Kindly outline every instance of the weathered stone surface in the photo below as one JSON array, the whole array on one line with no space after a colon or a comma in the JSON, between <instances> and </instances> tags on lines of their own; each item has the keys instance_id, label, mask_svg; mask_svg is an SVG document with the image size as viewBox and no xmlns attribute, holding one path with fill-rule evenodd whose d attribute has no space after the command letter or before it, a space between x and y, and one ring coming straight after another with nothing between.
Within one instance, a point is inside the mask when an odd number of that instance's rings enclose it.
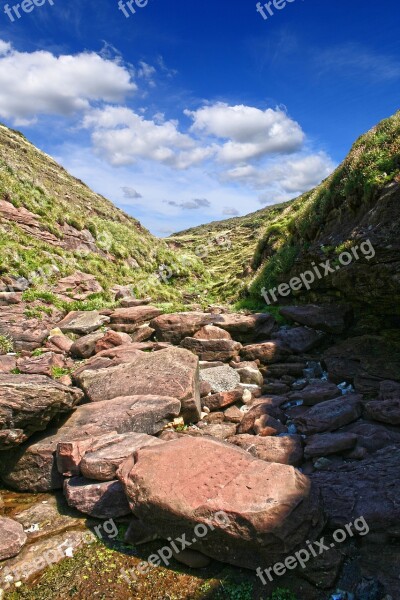
<instances>
[{"instance_id":1,"label":"weathered stone surface","mask_svg":"<svg viewBox=\"0 0 400 600\"><path fill-rule=\"evenodd\" d=\"M73 345L73 341L59 330L59 333L55 334L49 336L46 342L46 347L55 352L59 352L63 353L68 354L72 345Z\"/></svg>"},{"instance_id":2,"label":"weathered stone surface","mask_svg":"<svg viewBox=\"0 0 400 600\"><path fill-rule=\"evenodd\" d=\"M238 374L239 374L241 383L257 385L262 387L264 379L261 372L257 369L246 367L236 369Z\"/></svg>"},{"instance_id":3,"label":"weathered stone surface","mask_svg":"<svg viewBox=\"0 0 400 600\"><path fill-rule=\"evenodd\" d=\"M284 420L285 418L284 412L279 408L285 402L286 398L277 396L278 397L261 398L257 400L254 406L247 412L242 420L238 429L238 434L248 434L246 433L254 434L256 433L255 428L256 421L265 415L270 416L276 419L280 419Z\"/></svg>"},{"instance_id":4,"label":"weathered stone surface","mask_svg":"<svg viewBox=\"0 0 400 600\"><path fill-rule=\"evenodd\" d=\"M154 334L155 330L147 325L141 325L131 333L130 337L133 342L142 342L147 340L151 338Z\"/></svg>"},{"instance_id":5,"label":"weathered stone surface","mask_svg":"<svg viewBox=\"0 0 400 600\"><path fill-rule=\"evenodd\" d=\"M379 400L394 400L400 398L400 383L393 381L387 380L380 383Z\"/></svg>"},{"instance_id":6,"label":"weathered stone surface","mask_svg":"<svg viewBox=\"0 0 400 600\"><path fill-rule=\"evenodd\" d=\"M9 292L0 292L0 306L11 304L17 304L21 303L22 299L22 295L21 293Z\"/></svg>"},{"instance_id":7,"label":"weathered stone surface","mask_svg":"<svg viewBox=\"0 0 400 600\"><path fill-rule=\"evenodd\" d=\"M302 463L303 457L303 449L301 436L297 435L274 437L262 437L253 435L244 434L232 436L227 441L245 450L255 457L262 460L269 462L298 466Z\"/></svg>"},{"instance_id":8,"label":"weathered stone surface","mask_svg":"<svg viewBox=\"0 0 400 600\"><path fill-rule=\"evenodd\" d=\"M289 329L281 329L272 335L273 340L274 339L280 340L292 353L301 354L308 352L320 343L325 337L325 333L306 327L296 327Z\"/></svg>"},{"instance_id":9,"label":"weathered stone surface","mask_svg":"<svg viewBox=\"0 0 400 600\"><path fill-rule=\"evenodd\" d=\"M116 472L121 463L137 450L144 447L152 445L157 445L165 443L155 437L140 433L129 433L117 436L107 444L91 450L84 455L80 465L80 469L84 477L100 481L111 481L116 478Z\"/></svg>"},{"instance_id":10,"label":"weathered stone surface","mask_svg":"<svg viewBox=\"0 0 400 600\"><path fill-rule=\"evenodd\" d=\"M200 381L207 382L210 384L212 393L231 391L235 389L240 382L240 377L237 371L227 365L224 366L207 369L200 371Z\"/></svg>"},{"instance_id":11,"label":"weathered stone surface","mask_svg":"<svg viewBox=\"0 0 400 600\"><path fill-rule=\"evenodd\" d=\"M263 364L276 363L287 357L290 353L288 349L279 341L270 341L265 343L249 345L242 348L240 353L242 358L246 360L259 360Z\"/></svg>"},{"instance_id":12,"label":"weathered stone surface","mask_svg":"<svg viewBox=\"0 0 400 600\"><path fill-rule=\"evenodd\" d=\"M394 531L398 531L398 527L400 516L400 505L398 501L398 483L400 479L400 448L396 446L390 446L379 451L372 456L360 462L344 464L338 467L333 471L318 471L311 476L321 489L324 501L324 506L331 528L340 527L359 518L364 518L370 532L380 532L389 538Z\"/></svg>"},{"instance_id":13,"label":"weathered stone surface","mask_svg":"<svg viewBox=\"0 0 400 600\"><path fill-rule=\"evenodd\" d=\"M396 445L400 446L400 430L396 427L389 427L377 422L371 422L361 419L344 427L341 431L352 433L358 436L358 447L365 448L370 454L388 446Z\"/></svg>"},{"instance_id":14,"label":"weathered stone surface","mask_svg":"<svg viewBox=\"0 0 400 600\"><path fill-rule=\"evenodd\" d=\"M100 331L96 331L80 338L73 343L70 349L70 353L72 357L80 359L85 359L89 358L95 354L96 344L105 336L104 332Z\"/></svg>"},{"instance_id":15,"label":"weathered stone surface","mask_svg":"<svg viewBox=\"0 0 400 600\"><path fill-rule=\"evenodd\" d=\"M263 341L268 339L273 331L277 328L277 324L273 316L268 313L261 313L249 315L237 314L228 314L213 315L213 323L219 327L229 332L234 340L245 343L255 342L259 340Z\"/></svg>"},{"instance_id":16,"label":"weathered stone surface","mask_svg":"<svg viewBox=\"0 0 400 600\"><path fill-rule=\"evenodd\" d=\"M78 375L76 379L91 402L96 402L111 399L117 396L131 396L137 394L157 394L174 397L182 403L182 415L186 421L199 421L201 409L199 387L199 371L197 358L184 349L171 347L154 353L138 353L133 356L132 362L98 370L87 370Z\"/></svg>"},{"instance_id":17,"label":"weathered stone surface","mask_svg":"<svg viewBox=\"0 0 400 600\"><path fill-rule=\"evenodd\" d=\"M231 406L224 411L224 420L230 422L236 423L240 423L244 416L244 412L240 410L237 406Z\"/></svg>"},{"instance_id":18,"label":"weathered stone surface","mask_svg":"<svg viewBox=\"0 0 400 600\"><path fill-rule=\"evenodd\" d=\"M106 316L102 315L97 311L72 311L64 319L57 324L57 327L64 333L73 333L79 335L86 335L98 329L105 324L108 323L110 319Z\"/></svg>"},{"instance_id":19,"label":"weathered stone surface","mask_svg":"<svg viewBox=\"0 0 400 600\"><path fill-rule=\"evenodd\" d=\"M31 351L41 347L49 332L62 317L62 312L56 309L52 309L51 315L44 315L42 319L32 318L27 318L25 315L26 304L22 303L17 305L9 305L1 308L0 315L0 335L6 335L12 338L15 351ZM35 307L35 303L29 306Z\"/></svg>"},{"instance_id":20,"label":"weathered stone surface","mask_svg":"<svg viewBox=\"0 0 400 600\"><path fill-rule=\"evenodd\" d=\"M57 446L59 442L69 442L77 440L90 440L95 436L115 431L120 434L130 432L146 433L152 435L158 433L169 422L179 415L180 409L180 402L174 398L147 395L115 398L111 400L79 406L58 430L48 431L40 436L36 436L33 440L14 450L2 453L3 460L0 464L0 474L3 481L11 487L20 491L48 491L62 487L63 478L57 470L56 457Z\"/></svg>"},{"instance_id":21,"label":"weathered stone surface","mask_svg":"<svg viewBox=\"0 0 400 600\"><path fill-rule=\"evenodd\" d=\"M220 361L227 362L238 356L241 348L241 344L234 341L221 339L217 340L203 340L187 337L181 342L181 347L186 348L199 357L200 360L205 361Z\"/></svg>"},{"instance_id":22,"label":"weathered stone surface","mask_svg":"<svg viewBox=\"0 0 400 600\"><path fill-rule=\"evenodd\" d=\"M154 329L157 340L169 342L175 344L179 344L184 338L192 336L204 326L212 323L212 317L210 314L197 312L185 312L159 316L150 322L150 326Z\"/></svg>"},{"instance_id":23,"label":"weathered stone surface","mask_svg":"<svg viewBox=\"0 0 400 600\"><path fill-rule=\"evenodd\" d=\"M230 333L222 329L213 325L206 325L203 327L193 335L194 338L199 339L204 339L208 340L217 339L223 339L232 340Z\"/></svg>"},{"instance_id":24,"label":"weathered stone surface","mask_svg":"<svg viewBox=\"0 0 400 600\"><path fill-rule=\"evenodd\" d=\"M86 300L91 294L103 292L103 289L94 276L83 272L77 271L72 275L59 279L55 292L59 294L64 294L76 300Z\"/></svg>"},{"instance_id":25,"label":"weathered stone surface","mask_svg":"<svg viewBox=\"0 0 400 600\"><path fill-rule=\"evenodd\" d=\"M280 314L286 318L316 330L330 333L339 334L343 333L351 320L352 312L350 305L341 305L335 304L333 305L315 305L293 306L284 307L280 309Z\"/></svg>"},{"instance_id":26,"label":"weathered stone surface","mask_svg":"<svg viewBox=\"0 0 400 600\"><path fill-rule=\"evenodd\" d=\"M400 399L394 400L383 400L373 401L366 404L366 410L367 414L370 418L380 422L387 423L393 425L400 425Z\"/></svg>"},{"instance_id":27,"label":"weathered stone surface","mask_svg":"<svg viewBox=\"0 0 400 600\"><path fill-rule=\"evenodd\" d=\"M294 400L299 399L303 400L305 406L313 406L321 402L335 398L337 398L340 392L335 384L325 381L317 380L313 380L305 387L300 391L295 391L288 394L289 399Z\"/></svg>"},{"instance_id":28,"label":"weathered stone surface","mask_svg":"<svg viewBox=\"0 0 400 600\"><path fill-rule=\"evenodd\" d=\"M210 411L216 411L229 406L241 400L243 396L243 391L238 389L232 391L226 392L221 392L202 398L202 406L208 407Z\"/></svg>"},{"instance_id":29,"label":"weathered stone surface","mask_svg":"<svg viewBox=\"0 0 400 600\"><path fill-rule=\"evenodd\" d=\"M149 321L162 314L162 311L156 307L144 305L127 308L117 308L110 316L110 320L112 324L122 324L133 325L137 327Z\"/></svg>"},{"instance_id":30,"label":"weathered stone surface","mask_svg":"<svg viewBox=\"0 0 400 600\"><path fill-rule=\"evenodd\" d=\"M341 397L323 402L306 411L303 415L295 418L294 421L299 431L304 434L309 435L316 433L334 431L347 424L358 419L361 415L362 411L362 403L361 405L362 396L356 395L346 395Z\"/></svg>"},{"instance_id":31,"label":"weathered stone surface","mask_svg":"<svg viewBox=\"0 0 400 600\"><path fill-rule=\"evenodd\" d=\"M304 453L306 458L319 457L342 452L346 450L350 450L356 446L358 440L357 435L350 433L342 433L339 432L335 433L318 434L311 436L307 439Z\"/></svg>"},{"instance_id":32,"label":"weathered stone surface","mask_svg":"<svg viewBox=\"0 0 400 600\"><path fill-rule=\"evenodd\" d=\"M253 430L255 435L260 436L273 436L287 432L287 428L278 420L271 416L267 414L263 414L254 420Z\"/></svg>"},{"instance_id":33,"label":"weathered stone surface","mask_svg":"<svg viewBox=\"0 0 400 600\"><path fill-rule=\"evenodd\" d=\"M236 433L236 424L226 422L222 421L223 422L207 423L206 425L202 426L200 430L196 430L188 431L185 435L196 436L210 436L219 440L224 440L230 437Z\"/></svg>"},{"instance_id":34,"label":"weathered stone surface","mask_svg":"<svg viewBox=\"0 0 400 600\"><path fill-rule=\"evenodd\" d=\"M16 375L0 374L0 449L12 447L20 444L29 438L33 433L45 429L47 425L56 415L71 411L83 397L81 390L64 386L46 377L37 375Z\"/></svg>"},{"instance_id":35,"label":"weathered stone surface","mask_svg":"<svg viewBox=\"0 0 400 600\"><path fill-rule=\"evenodd\" d=\"M64 481L64 493L69 506L73 507L83 513L99 519L103 519L116 518L128 515L131 511L123 487L119 481L94 482L83 477L73 477Z\"/></svg>"},{"instance_id":36,"label":"weathered stone surface","mask_svg":"<svg viewBox=\"0 0 400 600\"><path fill-rule=\"evenodd\" d=\"M21 524L9 518L4 517L0 517L0 561L16 556L19 553L26 542L27 537Z\"/></svg>"},{"instance_id":37,"label":"weathered stone surface","mask_svg":"<svg viewBox=\"0 0 400 600\"><path fill-rule=\"evenodd\" d=\"M109 330L96 342L95 347L95 352L98 353L111 348L118 347L123 345L130 344L132 341L131 337L126 333Z\"/></svg>"},{"instance_id":38,"label":"weathered stone surface","mask_svg":"<svg viewBox=\"0 0 400 600\"><path fill-rule=\"evenodd\" d=\"M51 352L46 352L39 356L24 357L17 360L17 367L21 374L36 375L42 375L51 377L55 367L61 368L65 367L65 362L63 356L59 354Z\"/></svg>"},{"instance_id":39,"label":"weathered stone surface","mask_svg":"<svg viewBox=\"0 0 400 600\"><path fill-rule=\"evenodd\" d=\"M207 438L185 436L159 447L145 448L137 452L134 459L128 459L119 469L118 476L124 485L135 516L144 521L149 521L164 538L185 534L192 540L194 525L203 523L208 531L206 538L200 539L194 548L211 557L235 565L252 569L265 563L272 564L279 558L287 555L312 535L314 539L319 533L323 524L317 493L311 488L309 479L292 467L258 460L239 448ZM213 528L206 526L209 520L213 523Z\"/></svg>"},{"instance_id":40,"label":"weathered stone surface","mask_svg":"<svg viewBox=\"0 0 400 600\"><path fill-rule=\"evenodd\" d=\"M15 355L1 355L0 358L0 373L10 373L16 368L17 364L17 359Z\"/></svg>"}]
</instances>

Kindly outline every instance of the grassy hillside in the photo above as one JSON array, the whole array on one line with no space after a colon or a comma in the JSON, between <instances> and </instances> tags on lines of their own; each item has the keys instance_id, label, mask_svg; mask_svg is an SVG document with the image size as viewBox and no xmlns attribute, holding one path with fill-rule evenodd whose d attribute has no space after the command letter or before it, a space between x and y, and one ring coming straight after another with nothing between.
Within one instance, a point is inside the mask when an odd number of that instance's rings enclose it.
<instances>
[{"instance_id":1,"label":"grassy hillside","mask_svg":"<svg viewBox=\"0 0 400 600\"><path fill-rule=\"evenodd\" d=\"M91 306L107 304L111 299L110 288L116 284L132 284L137 296L149 294L160 301L179 303L184 302L187 288L195 298L199 281L203 290L207 276L202 261L193 256L183 257L170 250L165 242L154 237L136 220L128 216L103 197L90 190L84 183L70 175L50 157L34 147L22 134L0 125L0 276L26 277L34 281L34 289L38 296L52 289L53 284L61 277L72 274L78 270L95 276L105 291L91 298ZM160 281L155 275L164 264L169 265L168 276Z\"/></svg>"}]
</instances>

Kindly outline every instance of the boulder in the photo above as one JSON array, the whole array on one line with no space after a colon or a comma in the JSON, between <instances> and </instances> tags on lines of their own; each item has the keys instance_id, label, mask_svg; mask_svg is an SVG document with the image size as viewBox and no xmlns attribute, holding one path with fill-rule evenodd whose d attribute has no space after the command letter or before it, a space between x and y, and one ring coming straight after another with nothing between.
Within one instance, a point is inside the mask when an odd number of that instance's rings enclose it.
<instances>
[{"instance_id":1,"label":"boulder","mask_svg":"<svg viewBox=\"0 0 400 600\"><path fill-rule=\"evenodd\" d=\"M141 449L121 465L117 475L123 484L135 516L145 522L150 522L163 538L183 536L192 541L195 526L202 532L193 548L212 558L237 566L253 569L266 563L270 564L292 552L308 539L316 539L324 525L318 494L310 484L310 480L293 467L259 460L235 446L202 437L184 436L160 446Z\"/></svg>"},{"instance_id":2,"label":"boulder","mask_svg":"<svg viewBox=\"0 0 400 600\"><path fill-rule=\"evenodd\" d=\"M270 338L272 332L277 328L277 324L273 316L268 313L258 313L253 315L233 314L227 314L213 315L213 323L219 327L230 333L233 339L242 343L247 343L266 340Z\"/></svg>"},{"instance_id":3,"label":"boulder","mask_svg":"<svg viewBox=\"0 0 400 600\"><path fill-rule=\"evenodd\" d=\"M240 378L240 382L246 384L250 384L259 386L263 386L264 379L261 373L258 369L247 367L237 368L236 370Z\"/></svg>"},{"instance_id":4,"label":"boulder","mask_svg":"<svg viewBox=\"0 0 400 600\"><path fill-rule=\"evenodd\" d=\"M161 310L153 306L141 305L140 306L124 308L119 308L110 314L110 319L113 329L118 329L113 325L115 324L129 325L132 329L130 330L133 331L142 325L162 314ZM126 328L124 332L129 332Z\"/></svg>"},{"instance_id":5,"label":"boulder","mask_svg":"<svg viewBox=\"0 0 400 600\"><path fill-rule=\"evenodd\" d=\"M13 557L19 554L27 539L27 537L21 524L9 518L4 517L0 517L0 561Z\"/></svg>"},{"instance_id":6,"label":"boulder","mask_svg":"<svg viewBox=\"0 0 400 600\"><path fill-rule=\"evenodd\" d=\"M64 494L69 505L83 513L99 519L119 518L130 514L130 508L123 487L119 481L94 482L83 477L73 477L64 481Z\"/></svg>"},{"instance_id":7,"label":"boulder","mask_svg":"<svg viewBox=\"0 0 400 600\"><path fill-rule=\"evenodd\" d=\"M285 422L285 417L284 413L279 407L286 401L286 397L278 397L260 398L256 403L245 415L238 428L238 434L255 434L255 425L257 420L264 415L272 417L275 419L281 419Z\"/></svg>"},{"instance_id":8,"label":"boulder","mask_svg":"<svg viewBox=\"0 0 400 600\"><path fill-rule=\"evenodd\" d=\"M180 402L174 398L159 396L128 396L79 406L57 430L48 431L16 449L12 451L3 452L2 456L3 460L0 464L0 474L3 481L11 487L19 491L42 492L62 488L63 478L57 470L56 455L57 446L61 442L70 442L78 440L93 442L92 438L112 432L123 433L134 432L154 435L163 429L165 425L179 415L180 409Z\"/></svg>"},{"instance_id":9,"label":"boulder","mask_svg":"<svg viewBox=\"0 0 400 600\"><path fill-rule=\"evenodd\" d=\"M387 423L393 425L400 425L400 399L395 399L391 400L383 400L373 401L366 404L366 411L368 416L372 419L380 422Z\"/></svg>"},{"instance_id":10,"label":"boulder","mask_svg":"<svg viewBox=\"0 0 400 600\"><path fill-rule=\"evenodd\" d=\"M272 335L272 338L279 340L293 353L298 354L303 354L308 352L320 343L326 336L323 332L316 331L307 327L296 327L291 329L285 328L280 330Z\"/></svg>"},{"instance_id":11,"label":"boulder","mask_svg":"<svg viewBox=\"0 0 400 600\"><path fill-rule=\"evenodd\" d=\"M304 454L306 459L310 458L327 456L327 455L340 453L344 451L349 450L355 447L358 439L357 435L350 433L339 432L335 433L329 433L313 435L306 439Z\"/></svg>"},{"instance_id":12,"label":"boulder","mask_svg":"<svg viewBox=\"0 0 400 600\"><path fill-rule=\"evenodd\" d=\"M59 333L55 334L50 333L50 335L47 340L45 346L50 350L54 352L59 352L64 354L68 354L74 342L68 337L63 334L60 329Z\"/></svg>"},{"instance_id":13,"label":"boulder","mask_svg":"<svg viewBox=\"0 0 400 600\"><path fill-rule=\"evenodd\" d=\"M258 360L263 364L277 363L289 356L290 352L280 341L272 341L264 343L248 345L243 347L240 353L241 357L246 360Z\"/></svg>"},{"instance_id":14,"label":"boulder","mask_svg":"<svg viewBox=\"0 0 400 600\"><path fill-rule=\"evenodd\" d=\"M237 371L227 365L223 365L225 366L212 368L200 371L200 381L207 382L210 384L212 393L231 391L235 389L240 382L240 377Z\"/></svg>"},{"instance_id":15,"label":"boulder","mask_svg":"<svg viewBox=\"0 0 400 600\"><path fill-rule=\"evenodd\" d=\"M400 383L393 381L388 380L380 383L379 400L394 400L400 398Z\"/></svg>"},{"instance_id":16,"label":"boulder","mask_svg":"<svg viewBox=\"0 0 400 600\"><path fill-rule=\"evenodd\" d=\"M185 312L158 316L150 322L150 327L154 329L157 340L168 342L178 345L185 337L191 337L204 326L212 323L212 315L199 312Z\"/></svg>"},{"instance_id":17,"label":"boulder","mask_svg":"<svg viewBox=\"0 0 400 600\"><path fill-rule=\"evenodd\" d=\"M329 333L338 334L343 333L351 321L352 315L352 309L350 305L340 305L336 303L332 305L318 305L288 306L280 309L280 314L287 319L314 329Z\"/></svg>"},{"instance_id":18,"label":"boulder","mask_svg":"<svg viewBox=\"0 0 400 600\"><path fill-rule=\"evenodd\" d=\"M258 459L269 462L297 466L301 464L303 460L303 449L301 436L297 435L273 437L263 437L246 434L242 434L233 436L227 439L228 442L240 447Z\"/></svg>"},{"instance_id":19,"label":"boulder","mask_svg":"<svg viewBox=\"0 0 400 600\"><path fill-rule=\"evenodd\" d=\"M199 420L201 409L199 387L199 371L197 358L184 349L172 347L152 353L145 353L139 352L133 355L131 362L96 370L86 370L75 376L77 381L91 402L97 402L114 398L118 396L130 396L138 394L148 394L173 397L180 401L182 406L182 415L185 420L195 422Z\"/></svg>"},{"instance_id":20,"label":"boulder","mask_svg":"<svg viewBox=\"0 0 400 600\"><path fill-rule=\"evenodd\" d=\"M103 289L94 276L83 272L77 271L72 275L59 279L55 292L59 294L67 295L75 300L84 300L93 294L102 292Z\"/></svg>"},{"instance_id":21,"label":"boulder","mask_svg":"<svg viewBox=\"0 0 400 600\"><path fill-rule=\"evenodd\" d=\"M396 427L391 427L375 422L371 422L361 419L344 427L341 431L349 432L357 435L358 441L358 447L365 449L370 453L373 453L388 446L397 445L400 447L400 430Z\"/></svg>"},{"instance_id":22,"label":"boulder","mask_svg":"<svg viewBox=\"0 0 400 600\"><path fill-rule=\"evenodd\" d=\"M288 394L289 399L291 400L302 399L305 406L313 406L321 402L335 398L337 398L339 391L336 385L326 381L316 380L312 380L309 384L300 391L295 391Z\"/></svg>"},{"instance_id":23,"label":"boulder","mask_svg":"<svg viewBox=\"0 0 400 600\"><path fill-rule=\"evenodd\" d=\"M147 325L141 325L133 332L131 333L130 338L131 336L131 341L136 342L142 342L147 340L151 338L154 334L155 330Z\"/></svg>"},{"instance_id":24,"label":"boulder","mask_svg":"<svg viewBox=\"0 0 400 600\"><path fill-rule=\"evenodd\" d=\"M105 335L103 331L96 331L80 338L73 343L70 349L70 353L72 357L80 359L85 359L89 358L95 354L96 350L95 351L96 345Z\"/></svg>"},{"instance_id":25,"label":"boulder","mask_svg":"<svg viewBox=\"0 0 400 600\"><path fill-rule=\"evenodd\" d=\"M129 345L132 341L131 337L126 333L109 330L96 342L95 347L95 354L115 347L119 347L123 345ZM143 341L141 340L135 340L138 341Z\"/></svg>"},{"instance_id":26,"label":"boulder","mask_svg":"<svg viewBox=\"0 0 400 600\"><path fill-rule=\"evenodd\" d=\"M301 434L311 435L315 433L328 432L334 431L356 420L361 416L362 410L362 396L350 394L318 404L304 413L304 414L294 419L294 422Z\"/></svg>"},{"instance_id":27,"label":"boulder","mask_svg":"<svg viewBox=\"0 0 400 600\"><path fill-rule=\"evenodd\" d=\"M17 363L17 359L15 355L0 355L0 374L3 373L11 373L16 369Z\"/></svg>"},{"instance_id":28,"label":"boulder","mask_svg":"<svg viewBox=\"0 0 400 600\"><path fill-rule=\"evenodd\" d=\"M235 389L235 390L227 392L221 392L204 397L201 401L203 407L207 407L211 411L217 411L223 408L228 407L243 399L243 391L239 389Z\"/></svg>"},{"instance_id":29,"label":"boulder","mask_svg":"<svg viewBox=\"0 0 400 600\"><path fill-rule=\"evenodd\" d=\"M224 410L224 420L229 422L236 423L240 423L244 416L244 412L240 410L241 409L236 406L232 406Z\"/></svg>"},{"instance_id":30,"label":"boulder","mask_svg":"<svg viewBox=\"0 0 400 600\"><path fill-rule=\"evenodd\" d=\"M79 335L86 335L95 331L110 321L109 317L102 315L97 311L72 311L64 319L57 324L57 327L64 333L71 333Z\"/></svg>"},{"instance_id":31,"label":"boulder","mask_svg":"<svg viewBox=\"0 0 400 600\"><path fill-rule=\"evenodd\" d=\"M16 446L27 440L34 432L44 430L49 422L57 415L69 412L78 404L83 397L81 390L64 386L44 376L34 375L16 375L0 374L0 450Z\"/></svg>"},{"instance_id":32,"label":"boulder","mask_svg":"<svg viewBox=\"0 0 400 600\"><path fill-rule=\"evenodd\" d=\"M396 446L390 446L359 462L352 462L338 466L332 471L318 471L311 476L322 492L324 503L324 508L329 520L329 525L333 528L343 527L345 524L352 523L357 519L362 519L366 525L364 535L369 532L378 532L382 534L388 539L398 528L400 517L400 505L398 501L398 483L400 479L400 448Z\"/></svg>"},{"instance_id":33,"label":"boulder","mask_svg":"<svg viewBox=\"0 0 400 600\"><path fill-rule=\"evenodd\" d=\"M218 339L223 339L232 340L230 333L222 329L213 325L206 325L203 327L193 335L194 338L199 339L209 340Z\"/></svg>"},{"instance_id":34,"label":"boulder","mask_svg":"<svg viewBox=\"0 0 400 600\"><path fill-rule=\"evenodd\" d=\"M238 356L241 348L242 347L240 343L230 340L221 339L215 340L202 340L190 337L186 337L181 343L181 347L191 351L194 354L198 356L201 361L220 361L227 362Z\"/></svg>"}]
</instances>

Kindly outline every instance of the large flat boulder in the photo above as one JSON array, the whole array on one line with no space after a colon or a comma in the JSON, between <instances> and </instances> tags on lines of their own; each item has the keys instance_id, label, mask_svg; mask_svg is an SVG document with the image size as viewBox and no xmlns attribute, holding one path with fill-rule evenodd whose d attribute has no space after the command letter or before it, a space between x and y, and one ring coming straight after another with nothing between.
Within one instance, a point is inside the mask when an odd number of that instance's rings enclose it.
<instances>
[{"instance_id":1,"label":"large flat boulder","mask_svg":"<svg viewBox=\"0 0 400 600\"><path fill-rule=\"evenodd\" d=\"M199 374L198 359L187 350L171 347L152 353L138 352L132 355L132 361L100 370L93 369L85 370L75 378L91 402L97 402L114 398L118 396L130 396L140 394L149 394L173 397L180 401L182 406L182 415L185 421L199 421L201 409L199 386Z\"/></svg>"},{"instance_id":2,"label":"large flat boulder","mask_svg":"<svg viewBox=\"0 0 400 600\"><path fill-rule=\"evenodd\" d=\"M314 380L301 390L292 392L288 394L289 400L302 399L305 406L313 406L321 402L335 398L338 396L339 391L336 385L326 381L318 380Z\"/></svg>"},{"instance_id":3,"label":"large flat boulder","mask_svg":"<svg viewBox=\"0 0 400 600\"><path fill-rule=\"evenodd\" d=\"M248 452L256 458L269 462L298 466L303 462L303 448L301 436L297 435L274 437L269 436L264 437L246 434L241 434L230 437L227 441L243 449Z\"/></svg>"},{"instance_id":4,"label":"large flat boulder","mask_svg":"<svg viewBox=\"0 0 400 600\"><path fill-rule=\"evenodd\" d=\"M357 435L351 433L341 432L334 433L317 434L309 437L306 441L306 445L304 453L306 458L320 457L338 453L354 448L356 446L358 439Z\"/></svg>"},{"instance_id":5,"label":"large flat boulder","mask_svg":"<svg viewBox=\"0 0 400 600\"><path fill-rule=\"evenodd\" d=\"M249 361L259 360L261 363L266 364L277 363L289 356L290 352L289 350L281 341L277 340L278 341L271 341L258 344L252 344L243 347L240 353L241 356L244 360Z\"/></svg>"},{"instance_id":6,"label":"large flat boulder","mask_svg":"<svg viewBox=\"0 0 400 600\"><path fill-rule=\"evenodd\" d=\"M313 329L329 333L340 334L344 332L352 317L352 310L350 305L318 305L310 304L312 305L292 306L284 307L280 309L280 314L290 320Z\"/></svg>"},{"instance_id":7,"label":"large flat boulder","mask_svg":"<svg viewBox=\"0 0 400 600\"><path fill-rule=\"evenodd\" d=\"M87 335L98 329L110 321L109 317L102 315L97 311L72 311L65 316L56 326L64 333L71 333L79 335Z\"/></svg>"},{"instance_id":8,"label":"large flat boulder","mask_svg":"<svg viewBox=\"0 0 400 600\"><path fill-rule=\"evenodd\" d=\"M227 362L237 357L242 347L240 343L232 340L218 339L204 340L191 337L187 337L181 342L181 346L198 356L201 361L220 361Z\"/></svg>"},{"instance_id":9,"label":"large flat boulder","mask_svg":"<svg viewBox=\"0 0 400 600\"><path fill-rule=\"evenodd\" d=\"M106 401L79 406L57 430L52 430L38 436L14 450L3 452L0 467L0 476L5 483L16 490L37 492L48 491L62 488L63 478L57 469L56 452L59 443L79 440L92 442L92 438L112 432L123 433L131 432L146 433L152 436L162 430L165 425L179 415L181 405L179 401L171 397L145 395L141 396L121 397Z\"/></svg>"},{"instance_id":10,"label":"large flat boulder","mask_svg":"<svg viewBox=\"0 0 400 600\"><path fill-rule=\"evenodd\" d=\"M154 329L157 340L172 343L178 345L185 337L191 337L203 327L212 323L212 315L207 313L195 312L184 312L182 313L177 313L162 315L155 318L150 322L150 327Z\"/></svg>"},{"instance_id":11,"label":"large flat boulder","mask_svg":"<svg viewBox=\"0 0 400 600\"><path fill-rule=\"evenodd\" d=\"M274 317L268 313L259 313L250 315L236 314L227 314L213 315L213 323L219 327L230 333L233 339L242 343L247 343L268 340L273 331L277 329L277 323Z\"/></svg>"},{"instance_id":12,"label":"large flat boulder","mask_svg":"<svg viewBox=\"0 0 400 600\"><path fill-rule=\"evenodd\" d=\"M369 417L374 420L393 425L400 425L400 399L394 399L390 400L383 400L373 401L366 404L366 411Z\"/></svg>"},{"instance_id":13,"label":"large flat boulder","mask_svg":"<svg viewBox=\"0 0 400 600\"><path fill-rule=\"evenodd\" d=\"M121 330L127 333L136 329L140 326L148 322L162 314L161 310L153 306L143 305L116 309L110 316L110 321L112 324L113 329L118 330L118 327L114 327L114 324L129 326L122 329Z\"/></svg>"},{"instance_id":14,"label":"large flat boulder","mask_svg":"<svg viewBox=\"0 0 400 600\"><path fill-rule=\"evenodd\" d=\"M78 510L83 513L99 519L119 518L130 514L130 508L123 487L119 481L112 481L94 482L81 477L73 477L64 481L64 492L68 505Z\"/></svg>"},{"instance_id":15,"label":"large flat boulder","mask_svg":"<svg viewBox=\"0 0 400 600\"><path fill-rule=\"evenodd\" d=\"M295 418L294 421L300 433L308 435L324 432L332 432L358 419L362 413L362 396L351 394L323 402L313 407L300 416Z\"/></svg>"},{"instance_id":16,"label":"large flat boulder","mask_svg":"<svg viewBox=\"0 0 400 600\"><path fill-rule=\"evenodd\" d=\"M352 462L336 467L334 471L318 471L311 476L320 488L322 492L325 510L332 528L341 527L363 517L371 532L380 532L389 538L393 533L399 535L400 505L398 498L398 483L400 479L400 448L396 446L390 446L361 461Z\"/></svg>"},{"instance_id":17,"label":"large flat boulder","mask_svg":"<svg viewBox=\"0 0 400 600\"><path fill-rule=\"evenodd\" d=\"M211 387L211 392L214 393L230 391L234 390L240 382L240 377L239 373L228 365L224 365L224 366L201 370L200 373L200 380L209 383Z\"/></svg>"},{"instance_id":18,"label":"large flat boulder","mask_svg":"<svg viewBox=\"0 0 400 600\"><path fill-rule=\"evenodd\" d=\"M202 532L193 548L213 558L238 566L253 569L260 565L271 564L290 553L308 539L315 539L324 524L317 491L313 489L308 478L293 467L259 460L237 447L208 438L184 436L160 446L141 449L120 467L118 475L124 486L134 514L145 523L149 521L163 538L183 536L192 541L195 526L200 526Z\"/></svg>"},{"instance_id":19,"label":"large flat boulder","mask_svg":"<svg viewBox=\"0 0 400 600\"><path fill-rule=\"evenodd\" d=\"M324 333L307 327L296 327L289 329L281 329L271 337L274 339L280 340L284 345L288 347L291 352L298 354L302 354L308 352L320 343L326 336Z\"/></svg>"},{"instance_id":20,"label":"large flat boulder","mask_svg":"<svg viewBox=\"0 0 400 600\"><path fill-rule=\"evenodd\" d=\"M58 414L70 412L82 400L83 394L81 390L62 385L45 376L37 375L20 375L0 374L0 451L18 445L25 441L34 433L45 429L48 423Z\"/></svg>"}]
</instances>

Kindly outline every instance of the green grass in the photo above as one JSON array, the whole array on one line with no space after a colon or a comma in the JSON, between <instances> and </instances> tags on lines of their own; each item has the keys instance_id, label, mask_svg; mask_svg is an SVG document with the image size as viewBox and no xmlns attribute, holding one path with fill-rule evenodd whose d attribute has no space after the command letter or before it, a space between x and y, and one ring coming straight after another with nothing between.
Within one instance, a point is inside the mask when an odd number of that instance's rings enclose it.
<instances>
[{"instance_id":1,"label":"green grass","mask_svg":"<svg viewBox=\"0 0 400 600\"><path fill-rule=\"evenodd\" d=\"M12 339L10 336L6 335L0 335L0 354L4 354L3 355L14 351L14 344Z\"/></svg>"}]
</instances>

